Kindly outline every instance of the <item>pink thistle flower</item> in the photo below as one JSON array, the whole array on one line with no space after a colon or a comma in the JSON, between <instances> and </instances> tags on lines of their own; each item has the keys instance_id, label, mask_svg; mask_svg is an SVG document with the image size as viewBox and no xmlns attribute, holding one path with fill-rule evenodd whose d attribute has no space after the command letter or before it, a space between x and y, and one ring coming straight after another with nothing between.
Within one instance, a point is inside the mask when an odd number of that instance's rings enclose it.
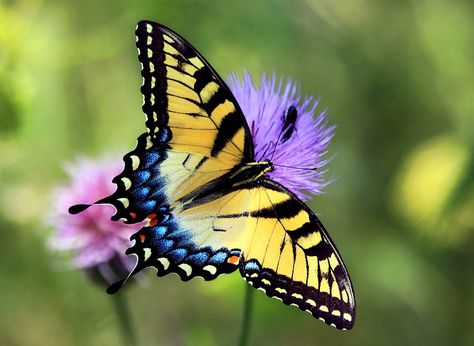
<instances>
[{"instance_id":1,"label":"pink thistle flower","mask_svg":"<svg viewBox=\"0 0 474 346\"><path fill-rule=\"evenodd\" d=\"M82 158L66 165L65 169L71 181L66 185L58 187L55 191L53 209L46 222L55 228L55 232L49 240L48 244L52 249L60 251L68 251L73 253L72 266L83 269L89 274L109 284L121 278L131 270L135 263L134 259L124 254L126 249L131 245L129 240L130 236L141 228L141 224L128 225L118 221L111 221L111 217L114 213L114 207L107 205L95 205L79 215L71 215L67 209L72 205L88 201L92 203L99 199L111 194L115 191L115 185L110 181L122 171L122 164L119 160L107 159L95 160Z\"/></svg>"},{"instance_id":2,"label":"pink thistle flower","mask_svg":"<svg viewBox=\"0 0 474 346\"><path fill-rule=\"evenodd\" d=\"M274 74L270 79L263 75L260 88L256 87L249 74L246 70L242 81L234 73L228 79L229 85L243 111L250 128L253 137L256 161L272 160L275 170L266 174L272 179L280 183L290 190L303 200L311 198L305 193L316 194L321 194L330 181L323 179L326 172L323 168L329 160L325 158L330 141L334 135L335 126L329 126L325 111L321 112L315 119L313 115L319 102L311 97L302 98L297 91L297 85L289 81L284 85L283 80L277 80Z\"/></svg>"}]
</instances>

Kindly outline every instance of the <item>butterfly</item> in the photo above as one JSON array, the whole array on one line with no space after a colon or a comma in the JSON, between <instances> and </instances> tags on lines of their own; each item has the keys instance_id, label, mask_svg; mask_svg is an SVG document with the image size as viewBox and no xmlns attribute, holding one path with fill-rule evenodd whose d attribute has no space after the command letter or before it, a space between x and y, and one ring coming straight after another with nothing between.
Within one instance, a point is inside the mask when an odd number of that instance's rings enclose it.
<instances>
[{"instance_id":1,"label":"butterfly","mask_svg":"<svg viewBox=\"0 0 474 346\"><path fill-rule=\"evenodd\" d=\"M355 318L355 299L349 275L337 250L317 216L292 192L266 176L274 167L270 160L255 162L252 136L244 115L231 91L211 66L184 38L165 26L149 21L140 21L136 29L136 42L143 80L141 88L147 131L138 137L136 148L124 156L125 169L113 179L117 191L93 204L111 204L117 209L112 219L132 223L146 222L144 226L130 238L135 242L125 253L137 256L137 263L129 277L148 267L156 268L158 277L176 272L184 282L198 276L210 281L220 275L238 270L247 283L286 304L296 306L328 324L340 329L352 329ZM297 114L296 108L292 105L285 116L283 140L288 140L292 135ZM89 204L71 206L70 212L76 214L88 208ZM123 280L109 287L108 293L115 293L127 280Z\"/></svg>"}]
</instances>

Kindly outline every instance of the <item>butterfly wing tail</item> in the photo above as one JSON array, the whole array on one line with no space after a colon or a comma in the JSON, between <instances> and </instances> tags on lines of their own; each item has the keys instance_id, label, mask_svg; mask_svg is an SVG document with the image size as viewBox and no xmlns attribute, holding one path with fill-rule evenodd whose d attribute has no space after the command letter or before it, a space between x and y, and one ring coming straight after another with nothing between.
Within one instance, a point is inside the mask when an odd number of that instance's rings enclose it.
<instances>
[{"instance_id":1,"label":"butterfly wing tail","mask_svg":"<svg viewBox=\"0 0 474 346\"><path fill-rule=\"evenodd\" d=\"M78 204L71 206L68 210L70 214L74 214L72 215L78 214L84 211L89 208L92 204Z\"/></svg>"},{"instance_id":2,"label":"butterfly wing tail","mask_svg":"<svg viewBox=\"0 0 474 346\"><path fill-rule=\"evenodd\" d=\"M75 215L80 213L86 210L90 207L94 205L101 204L111 204L110 197L111 196L104 198L97 201L91 204L76 204L70 207L69 206L68 212L71 214Z\"/></svg>"},{"instance_id":3,"label":"butterfly wing tail","mask_svg":"<svg viewBox=\"0 0 474 346\"><path fill-rule=\"evenodd\" d=\"M137 263L132 271L128 274L126 278L118 281L112 284L107 288L106 292L111 295L117 293L125 284L129 279L143 269L144 268L138 268L138 260Z\"/></svg>"}]
</instances>

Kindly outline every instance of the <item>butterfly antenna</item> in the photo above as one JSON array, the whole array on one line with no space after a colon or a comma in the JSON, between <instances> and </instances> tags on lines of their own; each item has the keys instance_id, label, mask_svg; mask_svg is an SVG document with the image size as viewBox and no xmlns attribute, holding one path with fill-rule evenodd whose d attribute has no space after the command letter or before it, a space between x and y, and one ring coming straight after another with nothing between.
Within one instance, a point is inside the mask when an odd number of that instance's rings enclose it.
<instances>
[{"instance_id":1,"label":"butterfly antenna","mask_svg":"<svg viewBox=\"0 0 474 346\"><path fill-rule=\"evenodd\" d=\"M261 156L261 158L265 158L264 157L269 149L273 144L273 141L269 141L271 142L267 143L265 150Z\"/></svg>"},{"instance_id":2,"label":"butterfly antenna","mask_svg":"<svg viewBox=\"0 0 474 346\"><path fill-rule=\"evenodd\" d=\"M270 161L273 162L273 158L274 156L279 142L282 134L284 130L284 127L282 127L282 130L280 132L276 142L274 146L273 151L271 156Z\"/></svg>"},{"instance_id":3,"label":"butterfly antenna","mask_svg":"<svg viewBox=\"0 0 474 346\"><path fill-rule=\"evenodd\" d=\"M311 167L313 168L307 167L301 167L289 166L277 164L272 164L277 167L278 167L294 169L305 170L310 171L314 171L318 169L318 167Z\"/></svg>"}]
</instances>

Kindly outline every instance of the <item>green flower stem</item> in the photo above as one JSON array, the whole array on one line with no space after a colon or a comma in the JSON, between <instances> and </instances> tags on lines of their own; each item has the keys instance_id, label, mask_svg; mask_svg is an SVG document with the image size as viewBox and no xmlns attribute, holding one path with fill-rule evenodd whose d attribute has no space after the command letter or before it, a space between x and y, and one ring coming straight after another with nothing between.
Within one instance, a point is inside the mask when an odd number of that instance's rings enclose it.
<instances>
[{"instance_id":1,"label":"green flower stem","mask_svg":"<svg viewBox=\"0 0 474 346\"><path fill-rule=\"evenodd\" d=\"M246 287L244 302L244 306L241 329L240 333L239 342L239 346L247 346L248 344L250 332L252 316L253 302L254 288L249 285L245 285Z\"/></svg>"},{"instance_id":2,"label":"green flower stem","mask_svg":"<svg viewBox=\"0 0 474 346\"><path fill-rule=\"evenodd\" d=\"M132 324L131 316L125 295L122 291L120 294L113 294L112 298L118 319L119 325L123 338L123 346L137 346L135 335Z\"/></svg>"}]
</instances>

